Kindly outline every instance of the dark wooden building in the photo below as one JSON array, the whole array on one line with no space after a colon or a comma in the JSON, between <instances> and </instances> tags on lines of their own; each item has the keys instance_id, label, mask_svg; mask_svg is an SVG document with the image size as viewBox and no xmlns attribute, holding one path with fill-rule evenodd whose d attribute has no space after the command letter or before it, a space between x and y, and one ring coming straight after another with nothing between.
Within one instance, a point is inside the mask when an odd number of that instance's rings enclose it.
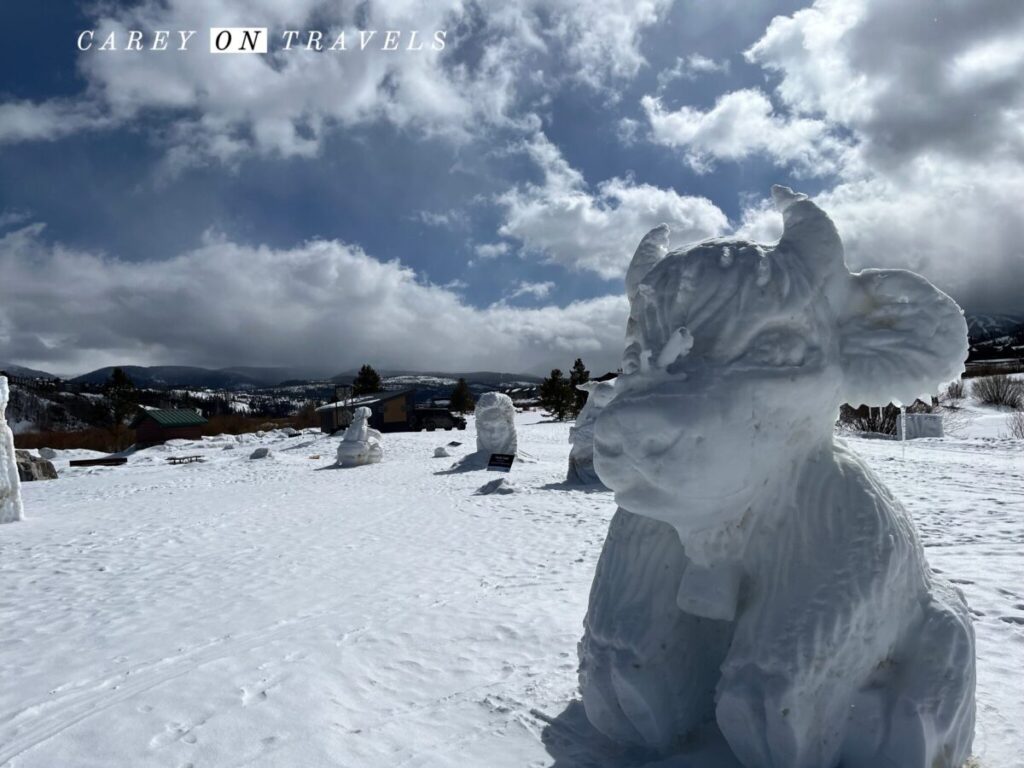
<instances>
[{"instance_id":1,"label":"dark wooden building","mask_svg":"<svg viewBox=\"0 0 1024 768\"><path fill-rule=\"evenodd\" d=\"M332 433L349 425L355 408L364 406L370 408L371 414L368 425L382 432L409 431L415 428L415 389L381 392L375 394L350 398L327 404L316 409L320 419L322 432Z\"/></svg>"},{"instance_id":2,"label":"dark wooden building","mask_svg":"<svg viewBox=\"0 0 1024 768\"><path fill-rule=\"evenodd\" d=\"M193 409L143 409L130 425L135 431L135 443L149 445L159 444L170 439L184 439L197 440L201 438L207 420Z\"/></svg>"}]
</instances>

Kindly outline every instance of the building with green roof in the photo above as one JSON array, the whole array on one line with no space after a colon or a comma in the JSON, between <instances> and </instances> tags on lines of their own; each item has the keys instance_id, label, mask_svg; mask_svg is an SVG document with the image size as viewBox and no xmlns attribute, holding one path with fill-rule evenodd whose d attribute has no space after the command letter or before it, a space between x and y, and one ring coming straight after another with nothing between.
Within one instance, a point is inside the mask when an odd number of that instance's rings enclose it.
<instances>
[{"instance_id":1,"label":"building with green roof","mask_svg":"<svg viewBox=\"0 0 1024 768\"><path fill-rule=\"evenodd\" d=\"M195 410L187 409L142 409L131 425L135 432L135 443L145 445L159 444L171 439L184 439L197 440L201 438L207 420Z\"/></svg>"}]
</instances>

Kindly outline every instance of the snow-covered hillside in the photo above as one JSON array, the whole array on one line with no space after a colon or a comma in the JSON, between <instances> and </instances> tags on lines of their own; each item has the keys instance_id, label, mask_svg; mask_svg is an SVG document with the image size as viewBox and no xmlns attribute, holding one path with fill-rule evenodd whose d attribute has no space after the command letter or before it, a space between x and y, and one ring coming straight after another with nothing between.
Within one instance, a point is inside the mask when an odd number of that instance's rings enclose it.
<instances>
[{"instance_id":1,"label":"snow-covered hillside","mask_svg":"<svg viewBox=\"0 0 1024 768\"><path fill-rule=\"evenodd\" d=\"M385 434L383 462L351 469L331 469L340 437L265 435L221 438L140 451L121 468L69 469L67 452L55 461L62 479L23 486L26 521L3 527L0 540L0 766L20 768L140 766L538 766L622 768L646 764L643 756L616 751L589 731L576 700L576 650L596 561L615 505L611 493L566 486L569 425L544 423L536 413L517 416L518 445L533 461L516 462L509 479L517 491L504 495L476 495L493 473L445 471L476 446L473 425L465 432ZM1024 767L1024 689L1018 684L1024 664L1024 443L992 436L899 442L850 440L913 514L932 565L965 590L976 623L979 663L977 760L984 768ZM696 746L692 754L658 768L727 768L714 744ZM170 466L167 456L203 454L204 463ZM434 448L454 440L450 458L432 459ZM257 445L272 449L268 459L248 459Z\"/></svg>"}]
</instances>

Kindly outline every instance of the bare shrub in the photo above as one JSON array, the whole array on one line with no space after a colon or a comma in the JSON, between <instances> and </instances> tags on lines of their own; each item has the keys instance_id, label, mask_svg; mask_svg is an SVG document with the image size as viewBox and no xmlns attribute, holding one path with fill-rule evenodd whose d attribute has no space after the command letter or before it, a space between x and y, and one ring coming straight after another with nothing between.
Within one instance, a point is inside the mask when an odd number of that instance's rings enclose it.
<instances>
[{"instance_id":1,"label":"bare shrub","mask_svg":"<svg viewBox=\"0 0 1024 768\"><path fill-rule=\"evenodd\" d=\"M17 448L32 449L47 447L57 450L83 449L104 452L116 450L117 440L110 430L92 428L83 430L69 431L46 431L15 434L15 444Z\"/></svg>"},{"instance_id":2,"label":"bare shrub","mask_svg":"<svg viewBox=\"0 0 1024 768\"><path fill-rule=\"evenodd\" d=\"M1006 424L1009 436L1013 438L1024 440L1024 412L1020 411L1015 411L1007 417Z\"/></svg>"},{"instance_id":3,"label":"bare shrub","mask_svg":"<svg viewBox=\"0 0 1024 768\"><path fill-rule=\"evenodd\" d=\"M964 399L966 392L965 384L962 379L958 379L948 385L944 393L945 399L952 401L956 401Z\"/></svg>"},{"instance_id":4,"label":"bare shrub","mask_svg":"<svg viewBox=\"0 0 1024 768\"><path fill-rule=\"evenodd\" d=\"M1024 394L1021 383L1004 374L978 378L972 384L972 395L982 403L990 405L1003 406L1016 409L1020 407L1024 398Z\"/></svg>"},{"instance_id":5,"label":"bare shrub","mask_svg":"<svg viewBox=\"0 0 1024 768\"><path fill-rule=\"evenodd\" d=\"M862 406L858 408L854 408L847 404L843 404L840 409L839 422L841 426L854 432L895 435L897 422L900 414L899 409L890 404L883 408Z\"/></svg>"},{"instance_id":6,"label":"bare shrub","mask_svg":"<svg viewBox=\"0 0 1024 768\"><path fill-rule=\"evenodd\" d=\"M15 444L17 448L32 449L47 447L57 450L84 449L105 452L110 452L123 448L135 438L130 430L125 431L126 439L117 437L110 429L90 428L90 429L71 431L43 431L22 433L15 435ZM267 430L290 426L303 427L308 419L283 418L270 420L241 414L225 414L211 417L201 430L202 435L232 434L251 433L260 429Z\"/></svg>"}]
</instances>

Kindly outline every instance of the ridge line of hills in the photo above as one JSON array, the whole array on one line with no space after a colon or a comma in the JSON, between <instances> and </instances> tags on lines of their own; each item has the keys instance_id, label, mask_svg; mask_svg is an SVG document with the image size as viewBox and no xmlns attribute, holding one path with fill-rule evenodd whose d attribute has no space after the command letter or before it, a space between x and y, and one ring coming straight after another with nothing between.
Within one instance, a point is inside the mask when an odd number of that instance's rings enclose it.
<instances>
[{"instance_id":1,"label":"ridge line of hills","mask_svg":"<svg viewBox=\"0 0 1024 768\"><path fill-rule=\"evenodd\" d=\"M102 385L115 367L121 367L138 386L159 389L182 388L236 389L277 387L308 382L328 382L347 385L356 375L355 370L329 375L324 370L307 367L279 367L233 366L216 369L194 366L177 366L171 365L149 366L120 365L103 367L66 380L77 384ZM967 313L966 317L971 345L971 359L980 360L1003 357L1024 357L1024 315ZM377 369L380 375L387 379L409 377L411 386L418 380L464 378L468 381L491 387L517 382L539 383L543 377L530 374L485 371L453 372ZM47 372L0 361L0 370L28 378L61 378Z\"/></svg>"},{"instance_id":2,"label":"ridge line of hills","mask_svg":"<svg viewBox=\"0 0 1024 768\"><path fill-rule=\"evenodd\" d=\"M295 383L314 382L351 383L357 371L347 371L328 376L321 371L305 368L237 366L215 369L193 366L144 366L122 365L102 367L84 374L66 379L69 383L99 385L106 382L115 367L119 367L140 387L163 389L189 387L216 389L234 389L278 387ZM379 374L386 379L409 377L411 385L417 380L461 378L483 384L496 384L519 382L538 383L542 377L529 374L483 371L469 372L446 372L379 369ZM53 379L61 378L47 372L0 361L0 369L21 377Z\"/></svg>"}]
</instances>

